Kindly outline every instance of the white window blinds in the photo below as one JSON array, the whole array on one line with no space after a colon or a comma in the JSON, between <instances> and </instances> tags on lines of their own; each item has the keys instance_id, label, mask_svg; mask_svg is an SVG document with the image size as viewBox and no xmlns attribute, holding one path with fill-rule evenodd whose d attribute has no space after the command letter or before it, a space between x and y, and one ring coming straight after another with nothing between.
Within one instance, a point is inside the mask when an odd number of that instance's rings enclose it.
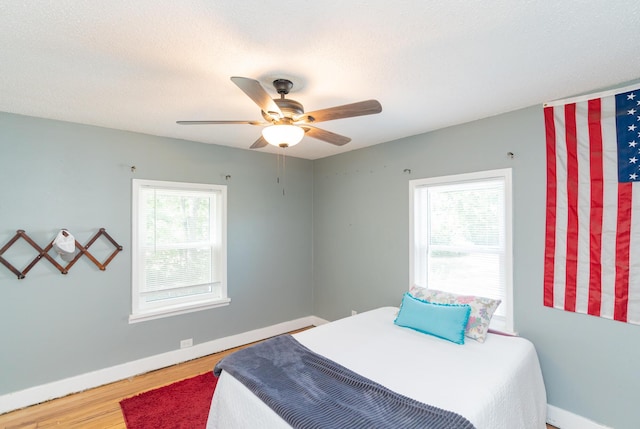
<instances>
[{"instance_id":1,"label":"white window blinds","mask_svg":"<svg viewBox=\"0 0 640 429\"><path fill-rule=\"evenodd\" d=\"M426 265L426 274L421 283L435 289L446 290L461 294L478 294L478 288L483 291L484 296L500 299L505 296L504 271L505 242L504 237L504 182L496 180L464 183L453 185L430 186L417 189L417 197L421 205L419 222L427 222L427 227L422 227L424 252L422 256Z\"/></svg>"},{"instance_id":2,"label":"white window blinds","mask_svg":"<svg viewBox=\"0 0 640 429\"><path fill-rule=\"evenodd\" d=\"M148 299L154 300L194 294L211 291L212 283L217 283L216 277L219 273L215 266L216 232L212 221L215 217L217 193L213 192L189 192L167 189L142 188L143 218L145 225L145 236L143 257L145 269L145 281L142 291Z\"/></svg>"}]
</instances>

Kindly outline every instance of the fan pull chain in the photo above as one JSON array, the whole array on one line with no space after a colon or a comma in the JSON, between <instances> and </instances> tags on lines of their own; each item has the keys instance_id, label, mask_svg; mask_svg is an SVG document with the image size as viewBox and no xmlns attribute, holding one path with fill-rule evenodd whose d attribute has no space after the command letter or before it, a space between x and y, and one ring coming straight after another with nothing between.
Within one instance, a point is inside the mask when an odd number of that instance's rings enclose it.
<instances>
[{"instance_id":1,"label":"fan pull chain","mask_svg":"<svg viewBox=\"0 0 640 429\"><path fill-rule=\"evenodd\" d=\"M282 191L283 197L285 194L286 172L286 159L285 148L282 148L281 152L277 154L277 183L280 184L281 182L280 178L281 174L280 175L281 171L280 166L282 163ZM280 161L280 157L282 157L282 162Z\"/></svg>"},{"instance_id":2,"label":"fan pull chain","mask_svg":"<svg viewBox=\"0 0 640 429\"><path fill-rule=\"evenodd\" d=\"M282 191L282 195L285 196L286 175L286 154L284 146L282 149L282 164L283 172L282 174L283 178Z\"/></svg>"}]
</instances>

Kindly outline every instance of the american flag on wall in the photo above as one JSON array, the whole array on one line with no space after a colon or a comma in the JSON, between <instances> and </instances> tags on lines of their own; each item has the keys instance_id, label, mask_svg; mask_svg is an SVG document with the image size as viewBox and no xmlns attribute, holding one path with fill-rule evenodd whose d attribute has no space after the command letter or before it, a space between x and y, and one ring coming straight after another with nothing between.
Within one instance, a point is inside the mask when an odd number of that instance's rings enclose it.
<instances>
[{"instance_id":1,"label":"american flag on wall","mask_svg":"<svg viewBox=\"0 0 640 429\"><path fill-rule=\"evenodd\" d=\"M640 325L640 187L634 183L640 181L640 84L635 89L627 88L616 91L545 104L544 112L547 152L547 187L544 277L544 305L569 311L588 314Z\"/></svg>"}]
</instances>

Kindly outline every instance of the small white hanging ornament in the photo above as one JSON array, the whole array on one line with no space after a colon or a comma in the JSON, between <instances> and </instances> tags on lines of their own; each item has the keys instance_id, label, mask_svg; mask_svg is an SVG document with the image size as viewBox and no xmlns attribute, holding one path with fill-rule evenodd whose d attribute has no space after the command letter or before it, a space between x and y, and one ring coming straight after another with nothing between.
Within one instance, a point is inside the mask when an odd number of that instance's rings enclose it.
<instances>
[{"instance_id":1,"label":"small white hanging ornament","mask_svg":"<svg viewBox=\"0 0 640 429\"><path fill-rule=\"evenodd\" d=\"M54 250L58 253L63 261L69 262L73 260L75 256L75 239L71 233L64 229L61 229L57 235L53 242L53 246Z\"/></svg>"}]
</instances>

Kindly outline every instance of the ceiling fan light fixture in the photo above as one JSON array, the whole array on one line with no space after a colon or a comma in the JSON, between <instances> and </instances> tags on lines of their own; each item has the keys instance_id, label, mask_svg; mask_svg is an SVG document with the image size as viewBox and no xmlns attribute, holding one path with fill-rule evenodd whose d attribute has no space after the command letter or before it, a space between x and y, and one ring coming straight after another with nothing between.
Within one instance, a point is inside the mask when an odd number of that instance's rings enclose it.
<instances>
[{"instance_id":1,"label":"ceiling fan light fixture","mask_svg":"<svg viewBox=\"0 0 640 429\"><path fill-rule=\"evenodd\" d=\"M283 148L296 145L306 135L311 138L329 143L341 147L352 140L348 137L324 130L311 125L321 122L380 113L383 109L379 102L373 99L318 110L310 112L305 112L303 105L295 100L285 97L294 85L289 79L277 79L272 83L281 98L273 98L263 87L259 81L250 78L234 76L230 80L260 108L260 112L265 121L229 120L212 120L176 121L179 125L212 124L230 124L271 125L263 130L262 135L249 148L256 149L262 148L270 144L274 146Z\"/></svg>"},{"instance_id":2,"label":"ceiling fan light fixture","mask_svg":"<svg viewBox=\"0 0 640 429\"><path fill-rule=\"evenodd\" d=\"M262 129L262 135L269 144L279 147L290 147L299 143L304 136L304 130L300 127L293 125L272 125Z\"/></svg>"}]
</instances>

